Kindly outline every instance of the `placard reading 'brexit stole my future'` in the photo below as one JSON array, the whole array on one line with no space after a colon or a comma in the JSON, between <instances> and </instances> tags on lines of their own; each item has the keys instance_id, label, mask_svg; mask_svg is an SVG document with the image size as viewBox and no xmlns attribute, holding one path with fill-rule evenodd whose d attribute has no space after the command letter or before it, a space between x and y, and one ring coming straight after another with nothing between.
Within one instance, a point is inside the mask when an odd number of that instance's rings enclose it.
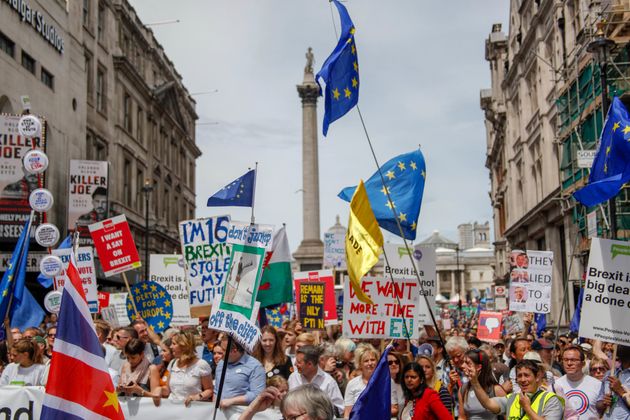
<instances>
[{"instance_id":1,"label":"placard reading 'brexit stole my future'","mask_svg":"<svg viewBox=\"0 0 630 420\"><path fill-rule=\"evenodd\" d=\"M89 225L89 229L104 273L107 277L141 267L140 259L125 216L121 215L109 219Z\"/></svg>"}]
</instances>

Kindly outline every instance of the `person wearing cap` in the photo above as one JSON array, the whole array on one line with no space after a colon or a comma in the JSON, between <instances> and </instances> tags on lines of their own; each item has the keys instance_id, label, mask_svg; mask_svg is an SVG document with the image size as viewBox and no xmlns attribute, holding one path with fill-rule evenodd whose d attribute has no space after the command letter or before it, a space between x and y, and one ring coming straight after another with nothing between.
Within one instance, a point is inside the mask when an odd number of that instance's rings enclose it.
<instances>
[{"instance_id":1,"label":"person wearing cap","mask_svg":"<svg viewBox=\"0 0 630 420\"><path fill-rule=\"evenodd\" d=\"M554 365L554 344L548 340L541 337L540 339L533 341L531 345L531 349L539 354L542 360L542 362L549 366L555 376L559 377L563 375Z\"/></svg>"},{"instance_id":2,"label":"person wearing cap","mask_svg":"<svg viewBox=\"0 0 630 420\"><path fill-rule=\"evenodd\" d=\"M562 353L562 361L565 374L556 381L557 386L561 388L567 397L567 403L577 410L580 419L593 419L598 418L596 403L599 393L601 387L601 383L593 377L584 374L583 370L586 360L585 354L580 346L574 345L568 345Z\"/></svg>"}]
</instances>

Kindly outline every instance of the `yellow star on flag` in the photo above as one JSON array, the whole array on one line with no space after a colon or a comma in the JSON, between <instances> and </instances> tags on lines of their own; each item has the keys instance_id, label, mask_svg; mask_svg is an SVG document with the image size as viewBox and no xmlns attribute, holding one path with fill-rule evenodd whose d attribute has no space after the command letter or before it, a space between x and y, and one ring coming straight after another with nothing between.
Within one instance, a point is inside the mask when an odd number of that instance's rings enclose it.
<instances>
[{"instance_id":1,"label":"yellow star on flag","mask_svg":"<svg viewBox=\"0 0 630 420\"><path fill-rule=\"evenodd\" d=\"M398 164L397 165L400 170L403 171L406 169L405 164L402 162L398 162Z\"/></svg>"},{"instance_id":2,"label":"yellow star on flag","mask_svg":"<svg viewBox=\"0 0 630 420\"><path fill-rule=\"evenodd\" d=\"M358 71L358 63L355 61L353 64L354 70L357 71Z\"/></svg>"},{"instance_id":3,"label":"yellow star on flag","mask_svg":"<svg viewBox=\"0 0 630 420\"><path fill-rule=\"evenodd\" d=\"M160 329L163 329L164 327L164 323L161 321L160 320L157 324Z\"/></svg>"},{"instance_id":4,"label":"yellow star on flag","mask_svg":"<svg viewBox=\"0 0 630 420\"><path fill-rule=\"evenodd\" d=\"M390 180L395 178L395 176L394 172L390 170L391 171L389 171L385 174Z\"/></svg>"},{"instance_id":5,"label":"yellow star on flag","mask_svg":"<svg viewBox=\"0 0 630 420\"><path fill-rule=\"evenodd\" d=\"M118 401L116 392L109 392L106 390L104 390L107 400L103 406L103 408L110 406L114 407L117 413L119 410L119 401Z\"/></svg>"},{"instance_id":6,"label":"yellow star on flag","mask_svg":"<svg viewBox=\"0 0 630 420\"><path fill-rule=\"evenodd\" d=\"M401 212L398 217L401 222L403 222L407 220L406 214Z\"/></svg>"},{"instance_id":7,"label":"yellow star on flag","mask_svg":"<svg viewBox=\"0 0 630 420\"><path fill-rule=\"evenodd\" d=\"M417 225L416 224L415 220L411 225L411 230L415 230Z\"/></svg>"},{"instance_id":8,"label":"yellow star on flag","mask_svg":"<svg viewBox=\"0 0 630 420\"><path fill-rule=\"evenodd\" d=\"M128 303L127 306L128 310L131 310L133 307L131 303Z\"/></svg>"},{"instance_id":9,"label":"yellow star on flag","mask_svg":"<svg viewBox=\"0 0 630 420\"><path fill-rule=\"evenodd\" d=\"M614 133L619 127L620 129L620 124L619 122L615 122L613 125L613 128L612 129Z\"/></svg>"},{"instance_id":10,"label":"yellow star on flag","mask_svg":"<svg viewBox=\"0 0 630 420\"><path fill-rule=\"evenodd\" d=\"M153 284L152 286L151 284L151 290L152 292L156 292L157 290L157 285Z\"/></svg>"},{"instance_id":11,"label":"yellow star on flag","mask_svg":"<svg viewBox=\"0 0 630 420\"><path fill-rule=\"evenodd\" d=\"M332 91L334 99L338 100L340 96L340 92L339 92L338 88L336 88Z\"/></svg>"},{"instance_id":12,"label":"yellow star on flag","mask_svg":"<svg viewBox=\"0 0 630 420\"><path fill-rule=\"evenodd\" d=\"M393 201L390 203L388 200L385 204L389 209L396 208L395 202Z\"/></svg>"},{"instance_id":13,"label":"yellow star on flag","mask_svg":"<svg viewBox=\"0 0 630 420\"><path fill-rule=\"evenodd\" d=\"M166 307L170 307L171 306L171 302L167 300L167 302L166 300L164 304Z\"/></svg>"},{"instance_id":14,"label":"yellow star on flag","mask_svg":"<svg viewBox=\"0 0 630 420\"><path fill-rule=\"evenodd\" d=\"M143 283L142 286L141 286L144 291L147 291L148 289L148 285L145 283Z\"/></svg>"},{"instance_id":15,"label":"yellow star on flag","mask_svg":"<svg viewBox=\"0 0 630 420\"><path fill-rule=\"evenodd\" d=\"M388 195L386 194L390 193L390 188L385 186L380 190L384 195Z\"/></svg>"},{"instance_id":16,"label":"yellow star on flag","mask_svg":"<svg viewBox=\"0 0 630 420\"><path fill-rule=\"evenodd\" d=\"M351 51L352 55L356 55L356 49L355 45L351 45Z\"/></svg>"},{"instance_id":17,"label":"yellow star on flag","mask_svg":"<svg viewBox=\"0 0 630 420\"><path fill-rule=\"evenodd\" d=\"M171 317L172 316L168 313L167 313L164 315L166 319L170 319Z\"/></svg>"},{"instance_id":18,"label":"yellow star on flag","mask_svg":"<svg viewBox=\"0 0 630 420\"><path fill-rule=\"evenodd\" d=\"M353 35L355 34L356 30L353 26L350 31L350 34Z\"/></svg>"},{"instance_id":19,"label":"yellow star on flag","mask_svg":"<svg viewBox=\"0 0 630 420\"><path fill-rule=\"evenodd\" d=\"M630 133L630 126L628 125L627 124L623 130L624 135Z\"/></svg>"},{"instance_id":20,"label":"yellow star on flag","mask_svg":"<svg viewBox=\"0 0 630 420\"><path fill-rule=\"evenodd\" d=\"M351 96L351 92L347 87L345 88L344 89L344 93L346 98L350 98Z\"/></svg>"},{"instance_id":21,"label":"yellow star on flag","mask_svg":"<svg viewBox=\"0 0 630 420\"><path fill-rule=\"evenodd\" d=\"M606 155L608 155L610 153L611 149L611 148L609 145L606 149Z\"/></svg>"},{"instance_id":22,"label":"yellow star on flag","mask_svg":"<svg viewBox=\"0 0 630 420\"><path fill-rule=\"evenodd\" d=\"M164 291L160 291L159 294L160 298L164 298L165 297L165 293Z\"/></svg>"},{"instance_id":23,"label":"yellow star on flag","mask_svg":"<svg viewBox=\"0 0 630 420\"><path fill-rule=\"evenodd\" d=\"M425 171L422 171L421 174L423 178L426 178L426 174Z\"/></svg>"},{"instance_id":24,"label":"yellow star on flag","mask_svg":"<svg viewBox=\"0 0 630 420\"><path fill-rule=\"evenodd\" d=\"M3 297L7 296L8 292L6 289L2 292L2 295Z\"/></svg>"},{"instance_id":25,"label":"yellow star on flag","mask_svg":"<svg viewBox=\"0 0 630 420\"><path fill-rule=\"evenodd\" d=\"M414 161L410 161L410 166L413 170L417 170L417 166L415 162Z\"/></svg>"},{"instance_id":26,"label":"yellow star on flag","mask_svg":"<svg viewBox=\"0 0 630 420\"><path fill-rule=\"evenodd\" d=\"M353 88L357 88L358 84L358 82L356 78L352 78L352 86Z\"/></svg>"}]
</instances>

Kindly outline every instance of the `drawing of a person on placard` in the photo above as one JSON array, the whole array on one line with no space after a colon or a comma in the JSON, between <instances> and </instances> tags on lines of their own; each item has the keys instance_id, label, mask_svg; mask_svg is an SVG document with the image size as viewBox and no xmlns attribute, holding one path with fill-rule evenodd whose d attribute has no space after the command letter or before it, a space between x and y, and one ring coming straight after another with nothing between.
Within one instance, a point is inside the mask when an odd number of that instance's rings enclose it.
<instances>
[{"instance_id":1,"label":"drawing of a person on placard","mask_svg":"<svg viewBox=\"0 0 630 420\"><path fill-rule=\"evenodd\" d=\"M247 308L252 308L253 292L255 285L259 262L259 255L251 254L235 251L232 256L233 260L230 270L228 274L223 302Z\"/></svg>"}]
</instances>

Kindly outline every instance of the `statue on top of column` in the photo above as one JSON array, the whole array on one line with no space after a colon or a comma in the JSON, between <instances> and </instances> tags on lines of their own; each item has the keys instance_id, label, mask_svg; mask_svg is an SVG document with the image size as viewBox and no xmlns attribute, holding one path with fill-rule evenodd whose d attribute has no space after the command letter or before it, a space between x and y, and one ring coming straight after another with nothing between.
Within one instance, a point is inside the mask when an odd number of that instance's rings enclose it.
<instances>
[{"instance_id":1,"label":"statue on top of column","mask_svg":"<svg viewBox=\"0 0 630 420\"><path fill-rule=\"evenodd\" d=\"M309 47L305 56L307 60L306 61L306 65L304 71L306 75L308 73L313 74L314 55L311 47Z\"/></svg>"}]
</instances>

